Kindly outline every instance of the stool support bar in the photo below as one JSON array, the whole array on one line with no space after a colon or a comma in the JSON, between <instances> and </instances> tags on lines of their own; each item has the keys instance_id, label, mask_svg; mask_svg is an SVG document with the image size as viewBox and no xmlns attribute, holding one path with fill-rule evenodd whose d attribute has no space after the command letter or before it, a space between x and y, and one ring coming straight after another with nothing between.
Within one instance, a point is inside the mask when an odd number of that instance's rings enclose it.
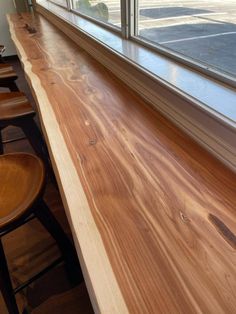
<instances>
[{"instance_id":1,"label":"stool support bar","mask_svg":"<svg viewBox=\"0 0 236 314\"><path fill-rule=\"evenodd\" d=\"M49 271L55 267L59 264L63 262L63 258L61 257L59 257L49 265L46 267L44 269L33 276L25 282L20 285L14 289L14 294L18 293L19 292L25 288L33 282L38 279L44 275Z\"/></svg>"}]
</instances>

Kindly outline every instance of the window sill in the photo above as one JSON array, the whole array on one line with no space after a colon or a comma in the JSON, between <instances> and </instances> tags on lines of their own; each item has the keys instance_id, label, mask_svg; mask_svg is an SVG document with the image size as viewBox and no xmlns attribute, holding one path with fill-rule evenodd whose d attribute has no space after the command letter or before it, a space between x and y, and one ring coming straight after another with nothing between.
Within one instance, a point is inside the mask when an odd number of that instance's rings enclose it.
<instances>
[{"instance_id":1,"label":"window sill","mask_svg":"<svg viewBox=\"0 0 236 314\"><path fill-rule=\"evenodd\" d=\"M138 43L123 39L116 33L106 29L86 19L45 0L39 0L37 6L37 11L46 16L51 22L55 24L70 37L113 72L127 84L155 107L166 115L229 166L236 171L236 145L234 140L236 131L236 90L222 83L216 81L200 73L180 64L144 47Z\"/></svg>"}]
</instances>

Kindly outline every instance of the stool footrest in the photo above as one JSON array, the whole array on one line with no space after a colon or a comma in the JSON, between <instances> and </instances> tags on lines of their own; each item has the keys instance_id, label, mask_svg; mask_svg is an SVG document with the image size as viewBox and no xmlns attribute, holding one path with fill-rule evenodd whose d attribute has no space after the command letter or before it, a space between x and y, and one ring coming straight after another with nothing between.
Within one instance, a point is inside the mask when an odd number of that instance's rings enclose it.
<instances>
[{"instance_id":1,"label":"stool footrest","mask_svg":"<svg viewBox=\"0 0 236 314\"><path fill-rule=\"evenodd\" d=\"M23 135L12 139L7 139L2 141L2 144L6 144L11 143L16 141L20 141L21 140L26 139L26 136Z\"/></svg>"},{"instance_id":2,"label":"stool footrest","mask_svg":"<svg viewBox=\"0 0 236 314\"><path fill-rule=\"evenodd\" d=\"M63 262L63 258L61 257L59 257L49 265L32 277L28 280L18 286L13 290L15 294L22 290L32 283L33 282L38 279L49 271L53 268L57 266L59 264Z\"/></svg>"},{"instance_id":3,"label":"stool footrest","mask_svg":"<svg viewBox=\"0 0 236 314\"><path fill-rule=\"evenodd\" d=\"M16 224L14 224L8 228L4 230L1 232L0 233L0 237L1 237L16 229L16 228L21 226L32 220L36 218L34 214L32 213L31 215L18 221Z\"/></svg>"}]
</instances>

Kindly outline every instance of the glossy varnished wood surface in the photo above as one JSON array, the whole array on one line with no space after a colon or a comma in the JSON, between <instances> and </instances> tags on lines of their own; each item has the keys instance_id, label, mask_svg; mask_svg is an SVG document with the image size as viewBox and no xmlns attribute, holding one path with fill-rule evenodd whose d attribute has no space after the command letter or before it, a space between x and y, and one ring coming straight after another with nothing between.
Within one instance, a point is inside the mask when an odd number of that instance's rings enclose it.
<instances>
[{"instance_id":1,"label":"glossy varnished wood surface","mask_svg":"<svg viewBox=\"0 0 236 314\"><path fill-rule=\"evenodd\" d=\"M42 17L25 15L21 16L14 15L10 17L11 32L38 102L44 131L49 145L74 236L88 287L95 311L107 313L185 313L235 313L236 309L236 250L236 175L229 170L131 92L123 84ZM34 32L25 27L26 22Z\"/></svg>"}]
</instances>

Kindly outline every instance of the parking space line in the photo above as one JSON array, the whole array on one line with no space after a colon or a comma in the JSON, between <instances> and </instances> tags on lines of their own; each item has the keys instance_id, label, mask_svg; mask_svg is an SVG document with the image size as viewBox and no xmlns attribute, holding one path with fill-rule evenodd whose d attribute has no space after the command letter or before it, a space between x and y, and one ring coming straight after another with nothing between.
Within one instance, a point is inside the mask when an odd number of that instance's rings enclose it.
<instances>
[{"instance_id":1,"label":"parking space line","mask_svg":"<svg viewBox=\"0 0 236 314\"><path fill-rule=\"evenodd\" d=\"M159 42L159 44L164 44L180 42L187 41L202 39L206 38L222 36L227 35L236 34L236 32L224 32L226 33L221 33L209 35L201 36L192 37L183 39L171 40L172 41Z\"/></svg>"},{"instance_id":2,"label":"parking space line","mask_svg":"<svg viewBox=\"0 0 236 314\"><path fill-rule=\"evenodd\" d=\"M141 30L146 29L150 29L154 28L156 29L160 28L164 28L176 26L187 25L196 25L201 24L201 21L197 20L189 20L183 24L183 21L181 21L174 23L163 24L159 23L158 24L142 25L141 21L140 23L139 28ZM211 24L216 24L216 22L212 22Z\"/></svg>"},{"instance_id":3,"label":"parking space line","mask_svg":"<svg viewBox=\"0 0 236 314\"><path fill-rule=\"evenodd\" d=\"M167 23L164 23L158 20L152 19L154 20L150 20L149 19L150 23L143 23L143 21L140 21L139 24L139 29L147 29L156 28L170 27L184 25L195 25L200 24L202 23L202 19L205 20L210 21L210 24L217 24L222 23L222 20L219 20L204 18L197 17L196 19L191 19L191 16L186 17L188 18L184 18L175 22L175 21ZM229 22L228 24L230 24Z\"/></svg>"}]
</instances>

